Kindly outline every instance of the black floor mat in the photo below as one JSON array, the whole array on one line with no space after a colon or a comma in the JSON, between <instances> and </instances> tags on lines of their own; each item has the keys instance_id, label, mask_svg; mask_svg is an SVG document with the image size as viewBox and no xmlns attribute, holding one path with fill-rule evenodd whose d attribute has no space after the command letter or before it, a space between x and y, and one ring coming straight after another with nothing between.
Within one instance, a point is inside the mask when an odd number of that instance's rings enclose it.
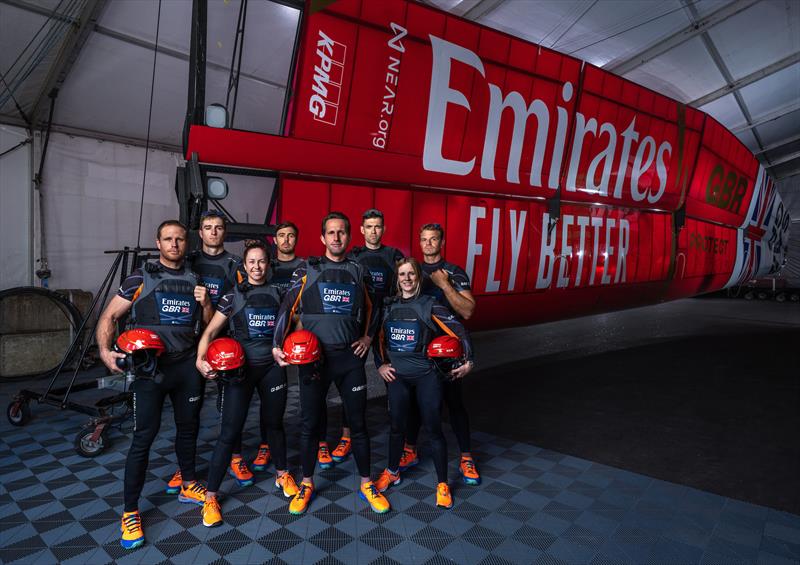
<instances>
[{"instance_id":1,"label":"black floor mat","mask_svg":"<svg viewBox=\"0 0 800 565\"><path fill-rule=\"evenodd\" d=\"M664 339L654 344L568 360L516 362L474 373L465 381L465 396L474 428L532 443L550 449L730 497L800 514L800 337L800 330L792 328L784 331L698 337L672 341Z\"/></svg>"}]
</instances>

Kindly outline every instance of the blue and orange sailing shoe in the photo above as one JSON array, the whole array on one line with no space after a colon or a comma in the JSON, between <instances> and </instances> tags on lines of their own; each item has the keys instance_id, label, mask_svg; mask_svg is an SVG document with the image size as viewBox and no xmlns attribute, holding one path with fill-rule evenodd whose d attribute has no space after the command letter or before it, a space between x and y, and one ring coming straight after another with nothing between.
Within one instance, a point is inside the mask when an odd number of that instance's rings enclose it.
<instances>
[{"instance_id":1,"label":"blue and orange sailing shoe","mask_svg":"<svg viewBox=\"0 0 800 565\"><path fill-rule=\"evenodd\" d=\"M174 474L167 484L165 491L168 494L178 494L183 483L182 477L180 468Z\"/></svg>"},{"instance_id":2,"label":"blue and orange sailing shoe","mask_svg":"<svg viewBox=\"0 0 800 565\"><path fill-rule=\"evenodd\" d=\"M252 468L254 471L261 472L265 470L270 461L271 457L269 446L268 444L260 444L258 450L256 458L252 461Z\"/></svg>"},{"instance_id":3,"label":"blue and orange sailing shoe","mask_svg":"<svg viewBox=\"0 0 800 565\"><path fill-rule=\"evenodd\" d=\"M333 460L337 463L341 463L346 459L349 454L351 450L351 438L343 436L340 440L337 446L333 451L331 455Z\"/></svg>"},{"instance_id":4,"label":"blue and orange sailing shoe","mask_svg":"<svg viewBox=\"0 0 800 565\"><path fill-rule=\"evenodd\" d=\"M300 515L306 512L308 507L315 496L314 486L306 482L302 482L298 491L290 503L289 508L289 512L294 515Z\"/></svg>"},{"instance_id":5,"label":"blue and orange sailing shoe","mask_svg":"<svg viewBox=\"0 0 800 565\"><path fill-rule=\"evenodd\" d=\"M378 490L373 482L369 481L360 485L359 496L361 498L369 503L373 511L380 514L388 512L391 508L390 503L382 493Z\"/></svg>"},{"instance_id":6,"label":"blue and orange sailing shoe","mask_svg":"<svg viewBox=\"0 0 800 565\"><path fill-rule=\"evenodd\" d=\"M374 483L379 492L384 492L392 485L396 485L400 484L402 480L399 472L393 474L389 469L385 469Z\"/></svg>"},{"instance_id":7,"label":"blue and orange sailing shoe","mask_svg":"<svg viewBox=\"0 0 800 565\"><path fill-rule=\"evenodd\" d=\"M286 498L294 497L299 491L295 481L290 473L287 472L282 475L277 476L275 482L276 488L280 488Z\"/></svg>"},{"instance_id":8,"label":"blue and orange sailing shoe","mask_svg":"<svg viewBox=\"0 0 800 565\"><path fill-rule=\"evenodd\" d=\"M242 457L240 456L231 459L229 470L229 474L234 477L239 485L243 487L252 485L254 482L252 473L248 468Z\"/></svg>"},{"instance_id":9,"label":"blue and orange sailing shoe","mask_svg":"<svg viewBox=\"0 0 800 565\"><path fill-rule=\"evenodd\" d=\"M474 461L471 457L462 457L460 462L459 469L461 473L463 482L468 485L479 485L481 482L481 478L476 468Z\"/></svg>"},{"instance_id":10,"label":"blue and orange sailing shoe","mask_svg":"<svg viewBox=\"0 0 800 565\"><path fill-rule=\"evenodd\" d=\"M205 527L216 527L222 525L223 522L220 505L216 497L207 497L203 505L202 516L202 522Z\"/></svg>"},{"instance_id":11,"label":"blue and orange sailing shoe","mask_svg":"<svg viewBox=\"0 0 800 565\"><path fill-rule=\"evenodd\" d=\"M193 481L186 485L181 487L178 500L183 503L189 503L203 506L205 502L205 496L207 491L206 487L197 481Z\"/></svg>"},{"instance_id":12,"label":"blue and orange sailing shoe","mask_svg":"<svg viewBox=\"0 0 800 565\"><path fill-rule=\"evenodd\" d=\"M446 483L442 482L437 485L436 498L436 505L439 507L448 508L452 508L453 504L452 496L449 487Z\"/></svg>"},{"instance_id":13,"label":"blue and orange sailing shoe","mask_svg":"<svg viewBox=\"0 0 800 565\"><path fill-rule=\"evenodd\" d=\"M320 468L324 470L329 469L333 467L333 460L330 454L328 446L326 442L320 442L318 450L318 461Z\"/></svg>"},{"instance_id":14,"label":"blue and orange sailing shoe","mask_svg":"<svg viewBox=\"0 0 800 565\"><path fill-rule=\"evenodd\" d=\"M416 449L411 447L406 444L404 447L399 464L399 471L402 472L409 468L418 464L419 462Z\"/></svg>"},{"instance_id":15,"label":"blue and orange sailing shoe","mask_svg":"<svg viewBox=\"0 0 800 565\"><path fill-rule=\"evenodd\" d=\"M137 548L145 543L144 533L143 532L141 518L138 510L130 512L124 512L121 521L121 537L120 542L123 548L128 550Z\"/></svg>"}]
</instances>

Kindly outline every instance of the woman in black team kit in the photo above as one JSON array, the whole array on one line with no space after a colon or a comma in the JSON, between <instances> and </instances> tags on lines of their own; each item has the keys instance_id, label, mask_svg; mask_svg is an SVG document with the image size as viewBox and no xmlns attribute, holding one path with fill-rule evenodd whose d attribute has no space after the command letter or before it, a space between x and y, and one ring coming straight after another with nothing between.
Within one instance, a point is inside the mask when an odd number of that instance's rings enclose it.
<instances>
[{"instance_id":1,"label":"woman in black team kit","mask_svg":"<svg viewBox=\"0 0 800 565\"><path fill-rule=\"evenodd\" d=\"M399 466L408 418L410 399L414 397L419 408L420 417L431 441L437 478L436 504L447 509L452 506L452 499L447 482L447 452L441 426L442 380L432 360L427 357L427 346L436 335L443 333L456 337L460 340L466 362L444 377L450 379L462 379L473 367L471 344L466 329L449 310L430 296L420 294L422 272L419 263L414 258L404 258L397 265L397 297L388 300L384 312L380 345L381 365L377 371L388 384L391 424L388 467L374 484L379 491L385 491L389 486L401 482Z\"/></svg>"},{"instance_id":2,"label":"woman in black team kit","mask_svg":"<svg viewBox=\"0 0 800 565\"><path fill-rule=\"evenodd\" d=\"M221 413L221 432L213 453L208 476L208 489L203 510L203 524L209 528L223 523L217 493L229 463L234 444L242 429L255 390L258 389L261 399L261 421L266 423L266 429L277 472L275 486L281 488L286 497L293 497L298 491L292 476L287 471L286 446L283 419L287 396L286 370L275 363L271 352L276 319L282 296L278 288L266 281L269 262L265 246L259 242L246 247L244 258L244 265L248 280L234 288L220 299L215 314L199 341L196 364L198 369L207 379L216 377L205 357L209 343L228 324L230 336L238 341L244 349L246 361L245 379L239 383L230 382L223 385Z\"/></svg>"}]
</instances>

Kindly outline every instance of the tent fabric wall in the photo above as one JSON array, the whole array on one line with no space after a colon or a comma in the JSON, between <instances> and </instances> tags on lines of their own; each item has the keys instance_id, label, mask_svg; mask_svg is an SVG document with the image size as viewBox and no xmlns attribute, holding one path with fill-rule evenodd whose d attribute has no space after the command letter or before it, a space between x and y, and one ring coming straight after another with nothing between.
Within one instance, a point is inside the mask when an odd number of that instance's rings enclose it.
<instances>
[{"instance_id":1,"label":"tent fabric wall","mask_svg":"<svg viewBox=\"0 0 800 565\"><path fill-rule=\"evenodd\" d=\"M52 274L49 284L50 288L75 288L96 292L115 257L103 251L136 245L145 151L142 147L52 133L43 173L43 185L47 257ZM178 207L174 189L176 167L181 161L180 155L151 149L148 158L140 244L144 247L155 247L155 231L160 221L178 217Z\"/></svg>"},{"instance_id":2,"label":"tent fabric wall","mask_svg":"<svg viewBox=\"0 0 800 565\"><path fill-rule=\"evenodd\" d=\"M17 286L31 285L33 281L32 237L32 199L31 166L32 145L28 144L11 151L0 158L0 223L3 235L0 240L0 290ZM0 153L6 152L29 137L23 128L9 126L0 126Z\"/></svg>"},{"instance_id":3,"label":"tent fabric wall","mask_svg":"<svg viewBox=\"0 0 800 565\"><path fill-rule=\"evenodd\" d=\"M136 246L145 149L118 143L52 133L44 167L45 234L48 260L52 275L48 285L52 288L74 288L96 292L115 257L103 251ZM184 162L180 154L151 149L148 158L140 243L141 247L155 247L155 234L158 224L167 219L177 219L179 215L175 187L176 168ZM274 184L271 178L242 175L217 175L226 178L230 188L229 196L224 200L224 205L237 221L259 223L264 220ZM242 253L242 243L227 246L233 253Z\"/></svg>"}]
</instances>

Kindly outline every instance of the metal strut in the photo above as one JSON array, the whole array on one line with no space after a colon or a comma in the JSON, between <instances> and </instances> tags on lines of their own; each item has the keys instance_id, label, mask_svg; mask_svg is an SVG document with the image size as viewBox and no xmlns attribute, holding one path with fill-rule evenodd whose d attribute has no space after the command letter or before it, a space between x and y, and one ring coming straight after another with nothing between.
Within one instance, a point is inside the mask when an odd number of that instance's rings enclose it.
<instances>
[{"instance_id":1,"label":"metal strut","mask_svg":"<svg viewBox=\"0 0 800 565\"><path fill-rule=\"evenodd\" d=\"M238 97L238 87L242 61L248 0L241 0L231 61L225 106L230 114L230 122L227 127L233 127L234 123L236 106ZM230 99L233 92L233 98L232 105ZM236 70L234 74L234 65L236 65Z\"/></svg>"}]
</instances>

